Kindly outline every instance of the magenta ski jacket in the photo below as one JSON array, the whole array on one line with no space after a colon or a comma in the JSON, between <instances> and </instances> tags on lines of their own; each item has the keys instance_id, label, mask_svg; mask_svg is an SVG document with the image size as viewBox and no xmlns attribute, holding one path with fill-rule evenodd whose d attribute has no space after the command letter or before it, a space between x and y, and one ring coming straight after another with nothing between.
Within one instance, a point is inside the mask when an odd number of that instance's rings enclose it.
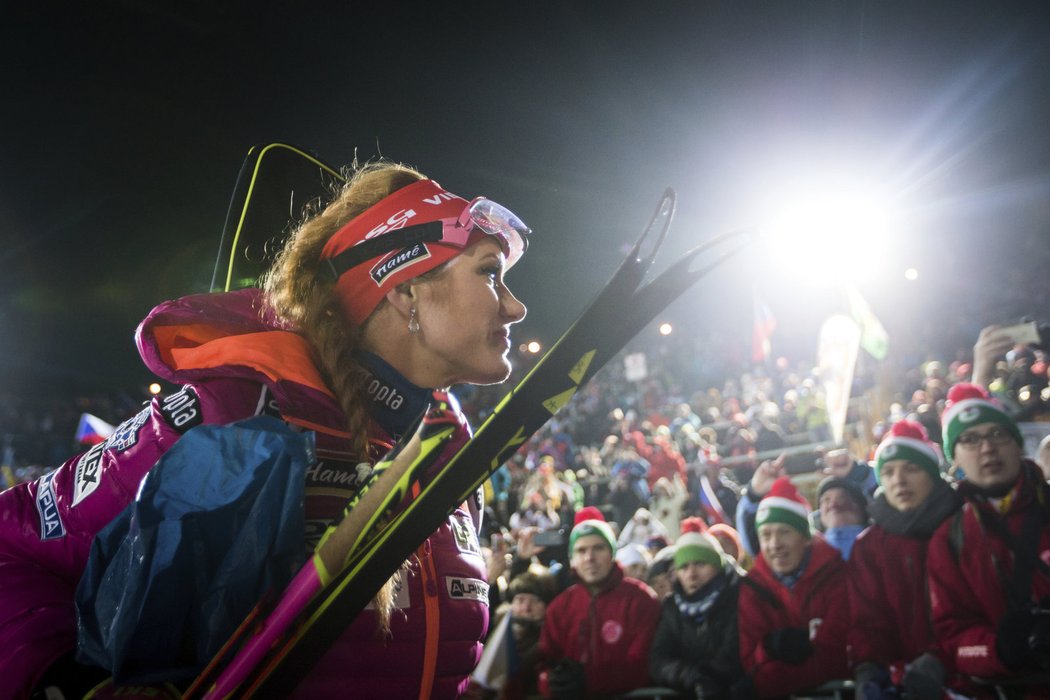
<instances>
[{"instance_id":1,"label":"magenta ski jacket","mask_svg":"<svg viewBox=\"0 0 1050 700\"><path fill-rule=\"evenodd\" d=\"M312 362L308 343L263 313L258 289L230 293L192 296L158 305L137 329L136 341L145 365L159 377L180 386L179 391L155 398L103 443L73 457L50 474L0 493L0 660L0 698L26 698L49 664L76 646L76 625L73 598L95 535L134 498L142 477L184 432L201 423L224 424L265 413L316 432L318 462L307 470L305 556L369 471L352 456L343 413ZM358 697L409 698L456 698L478 660L488 624L487 586L478 537L480 514L477 502L462 504L403 567L389 638L380 638L372 611L361 613L295 692L297 697L334 697L351 691ZM390 438L374 425L372 462L391 448Z\"/></svg>"}]
</instances>

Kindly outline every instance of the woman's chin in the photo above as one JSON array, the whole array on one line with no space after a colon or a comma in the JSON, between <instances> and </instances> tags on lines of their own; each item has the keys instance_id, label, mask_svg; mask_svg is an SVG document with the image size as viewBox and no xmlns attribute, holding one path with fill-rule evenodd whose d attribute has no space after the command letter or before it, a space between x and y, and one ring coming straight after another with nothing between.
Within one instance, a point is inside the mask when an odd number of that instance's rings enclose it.
<instances>
[{"instance_id":1,"label":"woman's chin","mask_svg":"<svg viewBox=\"0 0 1050 700\"><path fill-rule=\"evenodd\" d=\"M492 364L493 366L485 368L478 368L467 377L455 383L478 385L490 385L503 383L510 376L511 370L511 366L508 358L502 358L501 362Z\"/></svg>"}]
</instances>

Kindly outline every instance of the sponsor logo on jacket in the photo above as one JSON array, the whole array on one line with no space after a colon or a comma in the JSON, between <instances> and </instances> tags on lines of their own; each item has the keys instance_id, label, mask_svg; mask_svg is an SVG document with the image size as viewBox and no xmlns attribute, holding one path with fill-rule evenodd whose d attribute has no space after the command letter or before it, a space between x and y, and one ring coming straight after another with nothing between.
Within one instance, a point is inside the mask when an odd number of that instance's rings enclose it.
<instances>
[{"instance_id":1,"label":"sponsor logo on jacket","mask_svg":"<svg viewBox=\"0 0 1050 700\"><path fill-rule=\"evenodd\" d=\"M489 585L482 580L471 578L449 577L445 577L446 585L449 597L454 600L472 600L485 603L487 606Z\"/></svg>"},{"instance_id":2,"label":"sponsor logo on jacket","mask_svg":"<svg viewBox=\"0 0 1050 700\"><path fill-rule=\"evenodd\" d=\"M372 472L372 465L364 462L353 465L346 462L327 462L322 459L306 470L306 487L329 486L343 487L356 490L359 486L365 482Z\"/></svg>"},{"instance_id":3,"label":"sponsor logo on jacket","mask_svg":"<svg viewBox=\"0 0 1050 700\"><path fill-rule=\"evenodd\" d=\"M810 641L815 640L819 628L823 621L823 618L811 618L808 623L809 637Z\"/></svg>"},{"instance_id":4,"label":"sponsor logo on jacket","mask_svg":"<svg viewBox=\"0 0 1050 700\"><path fill-rule=\"evenodd\" d=\"M80 458L75 467L74 486L74 493L71 507L75 507L97 489L101 476L101 464L103 452L107 449L107 443L99 443L93 447Z\"/></svg>"},{"instance_id":5,"label":"sponsor logo on jacket","mask_svg":"<svg viewBox=\"0 0 1050 700\"><path fill-rule=\"evenodd\" d=\"M202 423L203 417L198 396L190 386L184 386L181 390L164 398L160 404L160 412L171 427L181 434Z\"/></svg>"},{"instance_id":6,"label":"sponsor logo on jacket","mask_svg":"<svg viewBox=\"0 0 1050 700\"><path fill-rule=\"evenodd\" d=\"M367 388L367 392L374 402L378 403L391 410L396 411L400 409L404 403L404 396L392 386L390 386L374 376Z\"/></svg>"},{"instance_id":7,"label":"sponsor logo on jacket","mask_svg":"<svg viewBox=\"0 0 1050 700\"><path fill-rule=\"evenodd\" d=\"M123 452L137 443L139 432L144 424L148 421L150 414L150 408L146 407L136 415L120 424L109 438L103 443L106 449L111 449L116 452Z\"/></svg>"},{"instance_id":8,"label":"sponsor logo on jacket","mask_svg":"<svg viewBox=\"0 0 1050 700\"><path fill-rule=\"evenodd\" d=\"M40 536L42 541L57 539L64 537L66 533L56 501L53 482L56 472L52 472L38 479L38 486L36 498L36 505L40 520Z\"/></svg>"},{"instance_id":9,"label":"sponsor logo on jacket","mask_svg":"<svg viewBox=\"0 0 1050 700\"><path fill-rule=\"evenodd\" d=\"M602 639L609 644L614 644L620 640L623 636L623 626L617 621L613 620L609 620L603 623L601 630Z\"/></svg>"},{"instance_id":10,"label":"sponsor logo on jacket","mask_svg":"<svg viewBox=\"0 0 1050 700\"><path fill-rule=\"evenodd\" d=\"M481 556L480 543L472 524L463 516L457 514L452 516L449 521L457 548L462 552Z\"/></svg>"}]
</instances>

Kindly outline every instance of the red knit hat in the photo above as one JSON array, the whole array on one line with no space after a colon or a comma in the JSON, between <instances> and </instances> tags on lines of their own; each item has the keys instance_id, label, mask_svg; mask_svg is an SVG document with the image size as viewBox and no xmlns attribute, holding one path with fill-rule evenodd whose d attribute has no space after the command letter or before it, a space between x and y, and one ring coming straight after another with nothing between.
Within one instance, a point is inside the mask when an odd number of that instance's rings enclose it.
<instances>
[{"instance_id":1,"label":"red knit hat","mask_svg":"<svg viewBox=\"0 0 1050 700\"><path fill-rule=\"evenodd\" d=\"M594 506L586 506L577 511L574 517L574 526L578 525L585 520L594 520L605 521L605 518L600 509Z\"/></svg>"},{"instance_id":2,"label":"red knit hat","mask_svg":"<svg viewBox=\"0 0 1050 700\"><path fill-rule=\"evenodd\" d=\"M961 383L953 386L948 392L945 410L941 417L944 455L950 460L954 458L954 449L959 436L970 427L986 423L995 423L1006 429L1022 448L1025 441L1016 423L1006 412L998 402L991 398L982 387L969 383Z\"/></svg>"},{"instance_id":3,"label":"red knit hat","mask_svg":"<svg viewBox=\"0 0 1050 700\"><path fill-rule=\"evenodd\" d=\"M800 494L788 476L782 476L774 482L769 493L761 500L756 515L755 524L757 528L767 523L781 523L791 526L807 537L810 537L809 513L812 509L807 500Z\"/></svg>"},{"instance_id":4,"label":"red knit hat","mask_svg":"<svg viewBox=\"0 0 1050 700\"><path fill-rule=\"evenodd\" d=\"M704 533L709 529L707 525L700 517L694 516L683 518L680 524L680 534L683 534L687 532Z\"/></svg>"},{"instance_id":5,"label":"red knit hat","mask_svg":"<svg viewBox=\"0 0 1050 700\"><path fill-rule=\"evenodd\" d=\"M902 459L921 467L934 479L940 479L939 461L936 449L930 441L923 425L917 422L905 419L893 424L882 440L875 454L875 477L881 485L881 469L887 461Z\"/></svg>"}]
</instances>

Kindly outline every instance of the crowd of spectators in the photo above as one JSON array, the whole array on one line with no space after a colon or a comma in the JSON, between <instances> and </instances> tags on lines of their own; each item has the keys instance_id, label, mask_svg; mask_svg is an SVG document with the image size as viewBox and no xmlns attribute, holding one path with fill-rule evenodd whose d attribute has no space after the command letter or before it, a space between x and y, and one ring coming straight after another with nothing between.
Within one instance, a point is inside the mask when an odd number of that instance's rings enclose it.
<instances>
[{"instance_id":1,"label":"crowd of spectators","mask_svg":"<svg viewBox=\"0 0 1050 700\"><path fill-rule=\"evenodd\" d=\"M833 444L818 368L781 359L707 385L678 351L649 352L647 379L628 382L619 361L612 362L485 484L488 509L483 540L489 565L492 649L508 646L514 659L509 671L480 673L470 692L475 697L608 697L651 685L670 687L686 697L722 698L777 697L835 681L855 681L857 694L867 698L937 698L946 686L978 697L991 688L972 683L970 675L1000 680L1050 670L1044 646L1050 645L1050 626L1027 605L992 603L981 630L991 625L991 641L954 622L952 609L936 606L932 632L925 569L927 544L941 520L924 519L920 527L904 516L926 500L905 489L904 501L886 500L887 479L908 481L903 468L879 443L917 448L907 460L930 476L938 515L968 498L977 512L1010 497L948 486L970 475L942 449L942 418L953 385L976 381L990 393L967 398L1001 408L981 416L1007 428L977 435L975 447L1002 445L1012 424L1050 420L1047 355L1035 346L1017 346L991 328L982 332L973 353L948 362L928 361L914 366L860 361L854 378L843 444ZM138 408L129 396L46 402L0 397L0 422L7 481L33 479L73 452L72 437L82 411L115 423ZM904 553L912 569L894 604L911 626L893 629L892 654L867 633L889 618L854 601L873 601L881 591L871 576L856 583L854 570L895 571L884 549ZM506 388L478 386L461 394L462 406L478 425ZM1050 593L1050 568L1045 555L1029 564L1027 600ZM1042 504L1041 537L1050 540L1050 514L1035 483L1028 498ZM944 640L962 657L997 655L994 664L961 665ZM1004 515L1006 541L1023 538ZM951 560L953 544L940 542L940 557Z\"/></svg>"},{"instance_id":2,"label":"crowd of spectators","mask_svg":"<svg viewBox=\"0 0 1050 700\"><path fill-rule=\"evenodd\" d=\"M607 369L511 460L489 485L492 605L510 615L511 649L527 650L529 662L513 662L507 678L477 677L474 697L610 697L649 685L674 689L684 698L782 697L837 682L866 698L940 698L947 690L970 697L993 697L997 686L1021 697L1047 697L1050 667L1040 651L1050 640L1041 602L1050 585L1050 512L1043 501L1047 476L1024 458L1025 442L1017 424L1050 419L1046 356L1041 349L988 340L988 329L971 356L873 375L857 373L843 447L832 443L817 370L779 362L726 381L721 387L692 390L670 381L659 356L651 379L631 386L615 366ZM980 523L1007 523L984 541L968 532L971 563L987 575L986 559L1003 563L1014 556L1021 517L1009 509L1038 501L1037 562L1017 603L1009 564L1000 589L953 572L936 607L928 599L926 549L952 539L933 534L951 513L976 512ZM975 450L1004 450L1017 448L1007 492L982 485L965 458ZM941 421L954 390L956 405L988 407L963 442ZM515 613L518 575L544 583L527 619ZM623 578L644 582L661 607L658 616L624 589ZM950 562L942 557L930 577L943 582ZM492 405L487 396L467 396L466 406ZM985 597L962 602L961 588ZM632 629L630 646L618 636L621 629Z\"/></svg>"}]
</instances>

